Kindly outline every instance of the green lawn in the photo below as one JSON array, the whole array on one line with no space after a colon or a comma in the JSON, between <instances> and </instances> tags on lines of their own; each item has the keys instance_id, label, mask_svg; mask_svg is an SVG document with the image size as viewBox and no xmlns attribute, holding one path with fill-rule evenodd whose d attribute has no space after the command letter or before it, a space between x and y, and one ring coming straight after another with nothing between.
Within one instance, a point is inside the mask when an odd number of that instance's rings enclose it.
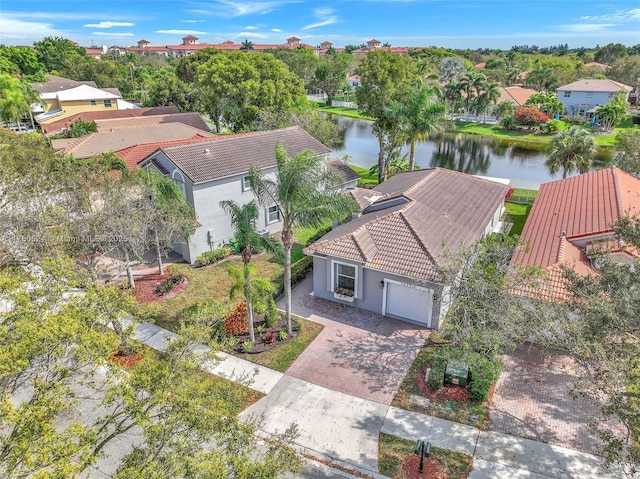
<instances>
[{"instance_id":1,"label":"green lawn","mask_svg":"<svg viewBox=\"0 0 640 479\"><path fill-rule=\"evenodd\" d=\"M524 225L531 209L531 205L518 204L514 203L507 202L505 203L506 213L510 219L513 224L513 226L510 232L511 235L521 235Z\"/></svg>"},{"instance_id":2,"label":"green lawn","mask_svg":"<svg viewBox=\"0 0 640 479\"><path fill-rule=\"evenodd\" d=\"M332 223L331 221L328 221L319 228L306 228L298 227L294 229L294 243L292 251L292 263L297 261L303 257L304 255L302 251L305 246L306 246L309 239L313 237L319 231L326 228L330 227Z\"/></svg>"},{"instance_id":3,"label":"green lawn","mask_svg":"<svg viewBox=\"0 0 640 479\"><path fill-rule=\"evenodd\" d=\"M300 325L300 334L294 339L271 350L258 354L244 354L232 352L230 353L242 358L255 363L284 373L295 360L315 338L322 330L323 326L317 323L309 321L299 317L294 318Z\"/></svg>"},{"instance_id":4,"label":"green lawn","mask_svg":"<svg viewBox=\"0 0 640 479\"><path fill-rule=\"evenodd\" d=\"M378 184L378 179L377 174L371 174L368 168L361 167L354 165L348 165L352 170L361 176L361 178L358 182L358 187L367 187L371 188Z\"/></svg>"},{"instance_id":5,"label":"green lawn","mask_svg":"<svg viewBox=\"0 0 640 479\"><path fill-rule=\"evenodd\" d=\"M413 454L416 442L400 438L383 433L380 433L379 438L378 455L379 469L380 473L391 478L401 478L401 467L406 457ZM472 457L465 454L435 447L431 447L431 455L435 457L441 465L446 467L446 479L463 479L467 478L471 470L472 464Z\"/></svg>"},{"instance_id":6,"label":"green lawn","mask_svg":"<svg viewBox=\"0 0 640 479\"><path fill-rule=\"evenodd\" d=\"M373 118L368 117L361 115L357 109L348 108L335 106L327 106L322 103L318 103L318 110L324 112L357 119L374 120Z\"/></svg>"},{"instance_id":7,"label":"green lawn","mask_svg":"<svg viewBox=\"0 0 640 479\"><path fill-rule=\"evenodd\" d=\"M482 402L475 401L461 402L451 400L445 402L434 399L430 399L426 407L417 405L410 402L410 395L420 395L415 384L415 380L418 374L422 374L426 365L431 362L438 348L448 343L442 339L437 332L433 332L423 346L406 375L400 388L391 405L409 410L480 428L486 428L488 421L485 406ZM473 413L478 417L477 421L472 421L469 416Z\"/></svg>"}]
</instances>

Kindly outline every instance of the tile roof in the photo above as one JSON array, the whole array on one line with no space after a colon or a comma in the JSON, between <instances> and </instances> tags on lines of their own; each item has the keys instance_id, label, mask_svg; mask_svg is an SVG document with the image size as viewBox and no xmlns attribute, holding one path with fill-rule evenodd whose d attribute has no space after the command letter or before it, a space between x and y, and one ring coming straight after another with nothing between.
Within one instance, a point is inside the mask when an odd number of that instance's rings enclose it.
<instances>
[{"instance_id":1,"label":"tile roof","mask_svg":"<svg viewBox=\"0 0 640 479\"><path fill-rule=\"evenodd\" d=\"M157 142L140 144L132 146L115 151L115 154L121 157L125 162L130 170L132 170L138 167L138 163L160 148L171 146L206 141L210 141L212 137L198 134L190 138L185 139L162 141Z\"/></svg>"},{"instance_id":2,"label":"tile roof","mask_svg":"<svg viewBox=\"0 0 640 479\"><path fill-rule=\"evenodd\" d=\"M115 99L121 98L115 94L87 85L80 85L72 88L45 94L41 94L42 98L56 97L61 101L92 100Z\"/></svg>"},{"instance_id":3,"label":"tile roof","mask_svg":"<svg viewBox=\"0 0 640 479\"><path fill-rule=\"evenodd\" d=\"M367 203L371 204L369 211L352 221L339 226L304 250L306 254L321 254L362 261L367 267L411 277L433 281L441 280L441 268L446 260L446 255L481 238L493 215L499 207L509 189L506 185L441 168L435 168L397 174L372 190L368 190L370 197L361 189L356 189L351 192L361 205ZM390 198L403 199L402 205L389 200L390 207L384 209L384 203Z\"/></svg>"},{"instance_id":4,"label":"tile roof","mask_svg":"<svg viewBox=\"0 0 640 479\"><path fill-rule=\"evenodd\" d=\"M102 133L96 133L79 138L51 140L54 150L72 154L75 158L87 158L92 157L100 153L120 150L135 145L160 141L184 139L190 138L198 134L207 136L207 133L189 126L178 123L121 129Z\"/></svg>"},{"instance_id":5,"label":"tile roof","mask_svg":"<svg viewBox=\"0 0 640 479\"><path fill-rule=\"evenodd\" d=\"M615 236L611 225L627 212L633 215L640 213L640 180L615 167L596 171L548 183L542 184L521 235L523 246L516 250L511 263L526 266L537 266L546 271L549 284L541 288L536 288L520 293L548 300L567 298L567 293L561 269L566 266L581 274L593 274L589 254L596 249L606 248L610 252L636 256L638 251L621 244Z\"/></svg>"},{"instance_id":6,"label":"tile roof","mask_svg":"<svg viewBox=\"0 0 640 479\"><path fill-rule=\"evenodd\" d=\"M338 159L332 159L329 163L332 168L342 177L344 182L347 183L361 178L360 175L350 168L342 161Z\"/></svg>"},{"instance_id":7,"label":"tile roof","mask_svg":"<svg viewBox=\"0 0 640 479\"><path fill-rule=\"evenodd\" d=\"M282 142L289 155L293 156L305 150L311 150L321 156L331 151L301 128L296 126L277 130L261 131L235 135L219 136L209 142L187 145L162 148L161 150L192 182L197 183L242 173L249 171L250 165L256 165L260 168L275 166L275 146Z\"/></svg>"},{"instance_id":8,"label":"tile roof","mask_svg":"<svg viewBox=\"0 0 640 479\"><path fill-rule=\"evenodd\" d=\"M172 114L160 115L134 116L123 118L99 119L95 120L97 126L98 132L110 131L118 129L154 125L168 123L181 123L209 133L209 128L199 113L170 113Z\"/></svg>"},{"instance_id":9,"label":"tile roof","mask_svg":"<svg viewBox=\"0 0 640 479\"><path fill-rule=\"evenodd\" d=\"M524 88L520 86L511 86L509 87L502 87L499 89L500 93L500 96L498 100L498 103L505 101L509 101L519 106L523 106L527 101L533 94L538 93L536 90Z\"/></svg>"},{"instance_id":10,"label":"tile roof","mask_svg":"<svg viewBox=\"0 0 640 479\"><path fill-rule=\"evenodd\" d=\"M96 121L102 119L135 117L151 115L164 115L168 114L179 113L178 107L173 106L168 106L164 107L154 107L123 110L102 110L98 111L82 112L51 123L40 125L45 135L51 135L61 131L69 127L78 120L81 119L84 121Z\"/></svg>"},{"instance_id":11,"label":"tile roof","mask_svg":"<svg viewBox=\"0 0 640 479\"><path fill-rule=\"evenodd\" d=\"M47 81L43 82L35 82L30 84L35 90L41 94L61 91L83 85L87 85L96 88L98 87L94 81L77 81L54 75L46 74L45 77Z\"/></svg>"},{"instance_id":12,"label":"tile roof","mask_svg":"<svg viewBox=\"0 0 640 479\"><path fill-rule=\"evenodd\" d=\"M633 87L608 79L583 79L557 88L557 91L563 91L567 90L572 91L597 92L616 92L622 90L629 92L634 89Z\"/></svg>"}]
</instances>

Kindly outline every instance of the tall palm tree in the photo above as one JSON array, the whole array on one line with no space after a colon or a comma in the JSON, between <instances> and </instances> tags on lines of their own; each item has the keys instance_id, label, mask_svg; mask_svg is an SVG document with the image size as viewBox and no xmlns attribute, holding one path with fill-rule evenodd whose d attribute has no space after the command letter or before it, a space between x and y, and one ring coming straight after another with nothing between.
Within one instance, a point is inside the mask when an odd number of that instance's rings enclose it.
<instances>
[{"instance_id":1,"label":"tall palm tree","mask_svg":"<svg viewBox=\"0 0 640 479\"><path fill-rule=\"evenodd\" d=\"M241 51L248 52L254 49L253 42L252 42L247 39L244 39L246 40L242 42L240 49Z\"/></svg>"},{"instance_id":2,"label":"tall palm tree","mask_svg":"<svg viewBox=\"0 0 640 479\"><path fill-rule=\"evenodd\" d=\"M464 94L465 110L468 113L474 100L487 83L487 78L483 73L470 70L461 78L460 83L461 90Z\"/></svg>"},{"instance_id":3,"label":"tall palm tree","mask_svg":"<svg viewBox=\"0 0 640 479\"><path fill-rule=\"evenodd\" d=\"M492 82L485 85L483 89L479 93L478 97L476 98L476 102L479 107L477 113L483 113L483 123L486 123L486 112L490 109L491 105L495 105L500 97L500 84L496 82Z\"/></svg>"},{"instance_id":4,"label":"tall palm tree","mask_svg":"<svg viewBox=\"0 0 640 479\"><path fill-rule=\"evenodd\" d=\"M257 291L252 281L252 276L255 272L249 265L254 251L265 250L279 256L283 255L281 245L274 239L270 237L266 238L256 233L256 223L259 216L259 211L255 200L241 206L233 200L220 201L220 206L230 218L238 246L241 252L244 266L241 271L242 281L242 288L247 304L250 341L255 343L255 337L253 325L253 307L257 297L255 293ZM238 280L231 292L232 298L237 291L240 272L230 269L229 274Z\"/></svg>"},{"instance_id":5,"label":"tall palm tree","mask_svg":"<svg viewBox=\"0 0 640 479\"><path fill-rule=\"evenodd\" d=\"M445 105L438 101L433 89L428 86L420 86L410 91L407 102L403 107L400 114L400 129L406 137L410 147L408 170L412 172L415 167L415 154L416 144L418 140L427 140L429 133L441 132L445 130L446 121L444 116L445 110Z\"/></svg>"},{"instance_id":6,"label":"tall palm tree","mask_svg":"<svg viewBox=\"0 0 640 479\"><path fill-rule=\"evenodd\" d=\"M280 143L275 150L277 169L275 173L266 174L255 165L250 168L250 185L261 206L278 208L282 222L282 231L281 236L284 252L284 280L285 308L288 332L292 333L291 322L291 253L293 246L293 230L294 226L318 227L328 220L337 220L358 208L354 199L342 191L342 178L334 171L327 167L325 160L310 150L304 151L291 158Z\"/></svg>"},{"instance_id":7,"label":"tall palm tree","mask_svg":"<svg viewBox=\"0 0 640 479\"><path fill-rule=\"evenodd\" d=\"M563 180L569 174L576 170L582 173L587 173L590 167L592 159L595 154L596 150L595 142L589 132L578 126L573 126L570 130L557 133L552 139L546 151L548 157L544 164L552 176L562 168L563 174Z\"/></svg>"}]
</instances>

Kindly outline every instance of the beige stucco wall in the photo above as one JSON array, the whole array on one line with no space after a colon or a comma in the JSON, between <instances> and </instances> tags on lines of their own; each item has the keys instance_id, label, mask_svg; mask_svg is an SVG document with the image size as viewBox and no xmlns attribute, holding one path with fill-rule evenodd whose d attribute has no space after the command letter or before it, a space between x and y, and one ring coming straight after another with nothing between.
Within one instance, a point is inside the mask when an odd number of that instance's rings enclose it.
<instances>
[{"instance_id":1,"label":"beige stucco wall","mask_svg":"<svg viewBox=\"0 0 640 479\"><path fill-rule=\"evenodd\" d=\"M79 113L93 111L118 110L118 106L116 98L111 100L111 107L105 107L104 100L95 100L96 105L91 105L91 100L84 100L70 101L59 103L57 99L43 100L43 106L45 114L51 110L62 109L63 113L50 119L41 121L42 124L45 124L63 119Z\"/></svg>"}]
</instances>

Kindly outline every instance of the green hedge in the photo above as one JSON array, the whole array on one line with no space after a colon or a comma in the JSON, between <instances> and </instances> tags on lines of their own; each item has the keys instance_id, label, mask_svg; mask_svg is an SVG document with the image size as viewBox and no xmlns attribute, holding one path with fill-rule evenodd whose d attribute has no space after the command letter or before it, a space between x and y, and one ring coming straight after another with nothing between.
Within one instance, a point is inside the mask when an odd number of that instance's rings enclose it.
<instances>
[{"instance_id":1,"label":"green hedge","mask_svg":"<svg viewBox=\"0 0 640 479\"><path fill-rule=\"evenodd\" d=\"M291 283L292 287L303 280L309 270L311 270L313 263L313 256L306 256L291 264ZM284 273L283 273L273 280L276 286L275 297L280 296L284 291Z\"/></svg>"},{"instance_id":2,"label":"green hedge","mask_svg":"<svg viewBox=\"0 0 640 479\"><path fill-rule=\"evenodd\" d=\"M234 248L231 246L223 246L223 247L210 251L203 253L196 258L195 266L200 267L208 265L216 262L234 253Z\"/></svg>"},{"instance_id":3,"label":"green hedge","mask_svg":"<svg viewBox=\"0 0 640 479\"><path fill-rule=\"evenodd\" d=\"M307 240L305 246L308 246L312 244L329 232L332 230L332 226L328 226L328 227L320 229L312 236Z\"/></svg>"},{"instance_id":4,"label":"green hedge","mask_svg":"<svg viewBox=\"0 0 640 479\"><path fill-rule=\"evenodd\" d=\"M491 388L499 378L501 367L501 361L499 356L495 356L490 358L480 354L474 354L469 359L469 366L471 373L470 399L477 401L486 401L488 397Z\"/></svg>"},{"instance_id":5,"label":"green hedge","mask_svg":"<svg viewBox=\"0 0 640 479\"><path fill-rule=\"evenodd\" d=\"M433 358L431 369L429 373L428 380L428 384L432 389L437 390L441 389L443 386L446 367L448 361L448 357L443 355L438 355Z\"/></svg>"}]
</instances>

